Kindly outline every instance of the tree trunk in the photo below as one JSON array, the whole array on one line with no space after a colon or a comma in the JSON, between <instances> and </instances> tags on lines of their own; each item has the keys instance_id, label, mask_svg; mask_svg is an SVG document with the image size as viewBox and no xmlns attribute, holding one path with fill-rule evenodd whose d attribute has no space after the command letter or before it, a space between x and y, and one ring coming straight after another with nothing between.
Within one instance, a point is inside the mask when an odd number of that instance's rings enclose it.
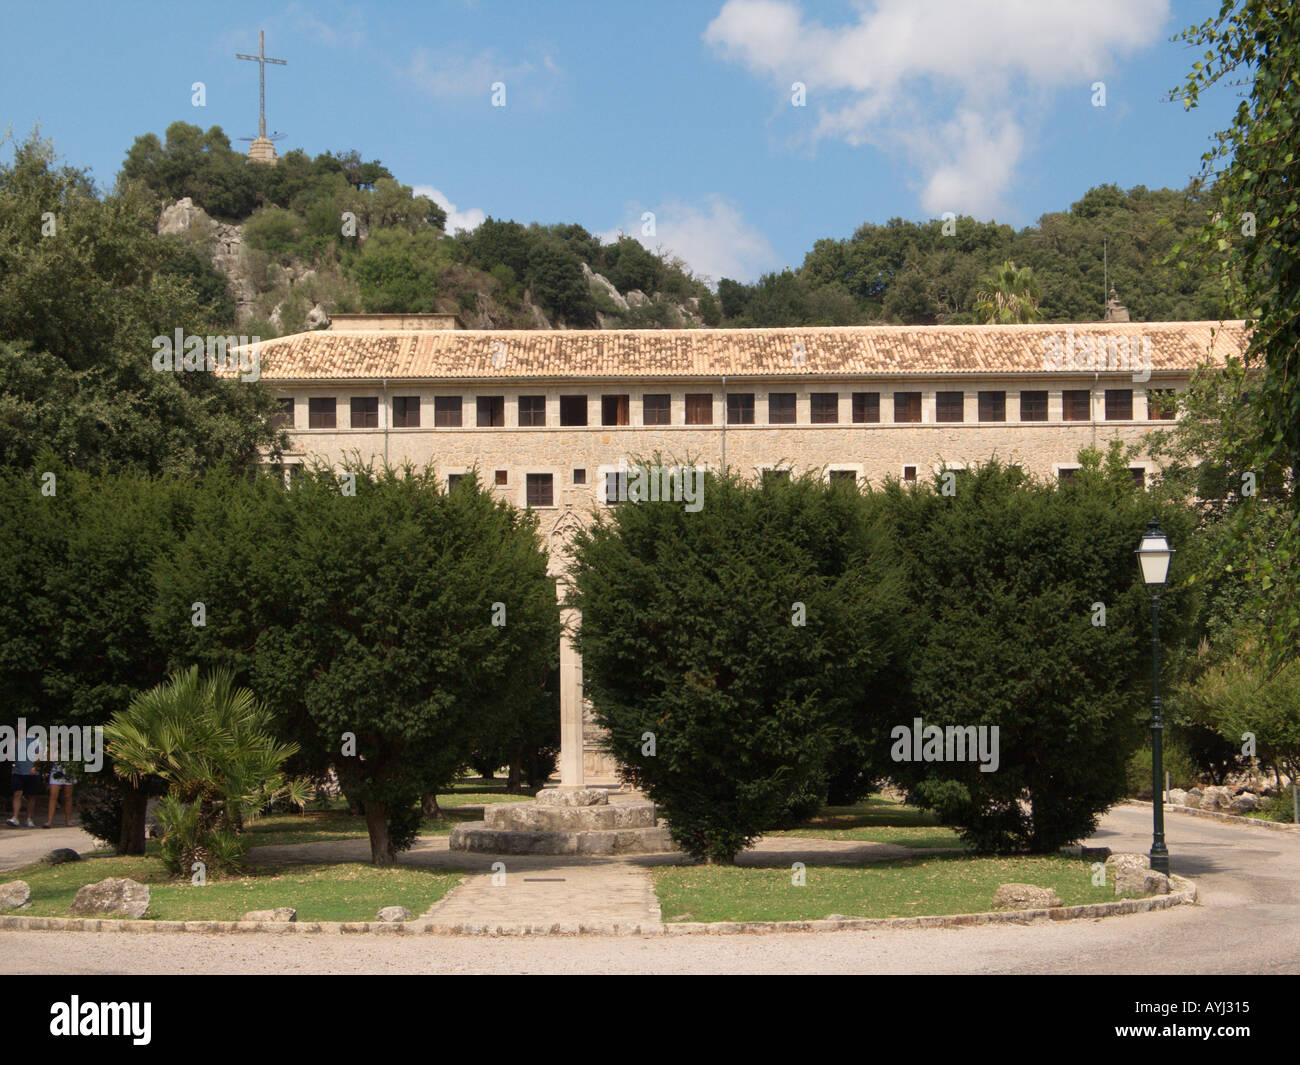
<instances>
[{"instance_id":1,"label":"tree trunk","mask_svg":"<svg viewBox=\"0 0 1300 1065\"><path fill-rule=\"evenodd\" d=\"M521 777L521 767L523 755L523 747L517 747L512 754L508 769L507 793L517 794L522 792Z\"/></svg>"},{"instance_id":2,"label":"tree trunk","mask_svg":"<svg viewBox=\"0 0 1300 1065\"><path fill-rule=\"evenodd\" d=\"M388 830L386 814L386 804L372 801L365 804L365 813L372 854L372 862L377 865L390 865L395 863L395 856Z\"/></svg>"},{"instance_id":3,"label":"tree trunk","mask_svg":"<svg viewBox=\"0 0 1300 1065\"><path fill-rule=\"evenodd\" d=\"M124 790L119 840L117 850L118 855L143 855L146 851L146 820L148 796L143 789L129 788Z\"/></svg>"},{"instance_id":4,"label":"tree trunk","mask_svg":"<svg viewBox=\"0 0 1300 1065\"><path fill-rule=\"evenodd\" d=\"M421 798L422 808L422 812L426 816L443 818L443 813L438 804L436 793L424 793Z\"/></svg>"}]
</instances>

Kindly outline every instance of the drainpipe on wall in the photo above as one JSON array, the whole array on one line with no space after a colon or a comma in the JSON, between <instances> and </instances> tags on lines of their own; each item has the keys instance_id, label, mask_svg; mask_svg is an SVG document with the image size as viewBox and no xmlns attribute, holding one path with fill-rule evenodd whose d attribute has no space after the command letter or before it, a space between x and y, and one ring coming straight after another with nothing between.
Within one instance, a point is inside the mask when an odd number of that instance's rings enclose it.
<instances>
[{"instance_id":1,"label":"drainpipe on wall","mask_svg":"<svg viewBox=\"0 0 1300 1065\"><path fill-rule=\"evenodd\" d=\"M722 381L722 397L723 401L721 443L721 460L722 472L725 476L726 468L726 438L727 416L727 406L726 377L724 374L721 379Z\"/></svg>"},{"instance_id":2,"label":"drainpipe on wall","mask_svg":"<svg viewBox=\"0 0 1300 1065\"><path fill-rule=\"evenodd\" d=\"M1092 436L1092 447L1095 451L1097 444L1096 390L1096 386L1099 381L1099 371L1095 371L1094 376L1094 388L1091 392L1090 399L1090 412Z\"/></svg>"},{"instance_id":3,"label":"drainpipe on wall","mask_svg":"<svg viewBox=\"0 0 1300 1065\"><path fill-rule=\"evenodd\" d=\"M391 415L389 401L387 391L387 386L386 377L382 381L382 388L384 400L384 448L385 468L389 463L389 426Z\"/></svg>"}]
</instances>

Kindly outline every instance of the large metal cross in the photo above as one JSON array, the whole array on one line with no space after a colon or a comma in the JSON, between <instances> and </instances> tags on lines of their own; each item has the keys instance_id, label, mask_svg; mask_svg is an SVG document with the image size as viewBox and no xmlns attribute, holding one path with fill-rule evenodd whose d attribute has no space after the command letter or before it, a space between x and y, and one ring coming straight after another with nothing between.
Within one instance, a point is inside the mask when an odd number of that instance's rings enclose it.
<instances>
[{"instance_id":1,"label":"large metal cross","mask_svg":"<svg viewBox=\"0 0 1300 1065\"><path fill-rule=\"evenodd\" d=\"M259 55L236 54L236 58L244 60L255 61L259 63L259 138L266 138L265 109L265 64L269 63L281 65L287 65L287 61L280 59L266 57L264 49L264 31L259 30Z\"/></svg>"}]
</instances>

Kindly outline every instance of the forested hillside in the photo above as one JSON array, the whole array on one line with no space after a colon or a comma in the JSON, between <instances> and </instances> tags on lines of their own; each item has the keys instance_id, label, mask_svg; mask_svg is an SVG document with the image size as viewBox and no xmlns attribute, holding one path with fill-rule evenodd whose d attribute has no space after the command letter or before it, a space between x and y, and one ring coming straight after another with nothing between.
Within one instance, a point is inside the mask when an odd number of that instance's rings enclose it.
<instances>
[{"instance_id":1,"label":"forested hillside","mask_svg":"<svg viewBox=\"0 0 1300 1065\"><path fill-rule=\"evenodd\" d=\"M492 328L627 328L895 323L971 323L984 280L1005 260L1031 269L1043 292L1038 314L1045 321L1089 321L1103 315L1106 270L1135 321L1206 319L1224 314L1219 283L1206 272L1161 263L1172 247L1204 221L1207 209L1200 190L1096 187L1069 208L1022 229L963 216L951 221L865 223L846 239L818 239L798 269L764 275L755 283L699 277L672 255L654 253L629 236L606 244L579 224L526 224L490 218L471 233L446 234L444 209L397 180L379 160L366 161L355 151L316 155L290 149L274 168L250 164L220 131L177 122L162 141L152 133L138 138L127 155L119 180L144 185L162 210L186 196L212 219L206 225L179 227L188 271L218 318L267 336L304 329L334 312L455 310L469 326ZM233 236L243 246L237 257L214 255L213 242ZM237 291L213 273L213 259Z\"/></svg>"}]
</instances>

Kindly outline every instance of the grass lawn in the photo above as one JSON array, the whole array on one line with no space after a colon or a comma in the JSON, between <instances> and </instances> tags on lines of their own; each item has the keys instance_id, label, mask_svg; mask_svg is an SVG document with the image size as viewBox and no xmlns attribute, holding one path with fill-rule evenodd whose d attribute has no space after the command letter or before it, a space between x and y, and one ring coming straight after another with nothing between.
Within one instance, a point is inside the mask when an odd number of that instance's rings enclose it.
<instances>
[{"instance_id":1,"label":"grass lawn","mask_svg":"<svg viewBox=\"0 0 1300 1065\"><path fill-rule=\"evenodd\" d=\"M1091 863L1063 857L987 857L935 855L852 866L811 867L806 870L806 885L793 886L791 869L712 866L669 866L652 870L665 921L761 921L822 919L832 914L871 918L988 912L996 888L1005 883L1027 883L1055 889L1065 906L1115 900L1113 885L1093 887Z\"/></svg>"},{"instance_id":2,"label":"grass lawn","mask_svg":"<svg viewBox=\"0 0 1300 1065\"><path fill-rule=\"evenodd\" d=\"M458 883L462 873L405 866L378 868L362 863L336 863L261 870L242 877L210 881L201 887L169 878L156 851L157 843L150 843L151 855L121 858L108 851L86 854L83 861L55 866L36 864L0 875L0 881L24 880L31 886L31 903L12 915L69 917L68 908L80 886L110 877L128 877L148 885L152 894L146 919L173 920L238 920L246 911L291 906L297 910L299 921L370 921L383 906L403 905L417 917Z\"/></svg>"},{"instance_id":3,"label":"grass lawn","mask_svg":"<svg viewBox=\"0 0 1300 1065\"><path fill-rule=\"evenodd\" d=\"M934 815L927 811L878 797L871 797L862 803L852 806L826 806L798 828L772 832L767 835L854 840L884 843L916 848L951 848L960 851L964 846L954 830L939 825Z\"/></svg>"},{"instance_id":4,"label":"grass lawn","mask_svg":"<svg viewBox=\"0 0 1300 1065\"><path fill-rule=\"evenodd\" d=\"M305 813L278 814L261 818L246 825L250 847L364 838L368 835L364 818L349 814L344 799L331 800L324 810L312 802ZM438 794L438 803L446 816L422 818L420 835L447 835L456 824L481 819L480 811L471 808L491 803L530 801L532 793L506 794L504 781L487 782L474 778L460 782L450 792Z\"/></svg>"}]
</instances>

